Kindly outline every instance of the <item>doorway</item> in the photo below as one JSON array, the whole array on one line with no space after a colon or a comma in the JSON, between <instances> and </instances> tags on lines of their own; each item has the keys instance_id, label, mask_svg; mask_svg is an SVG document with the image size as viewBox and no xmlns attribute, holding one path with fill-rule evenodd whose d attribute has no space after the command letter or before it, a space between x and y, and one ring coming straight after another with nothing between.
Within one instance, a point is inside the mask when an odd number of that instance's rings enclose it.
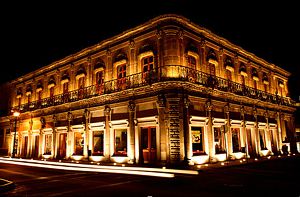
<instances>
[{"instance_id":1,"label":"doorway","mask_svg":"<svg viewBox=\"0 0 300 197\"><path fill-rule=\"evenodd\" d=\"M253 144L252 136L251 134L251 130L250 128L246 128L247 138L248 153L250 157L255 157L255 150Z\"/></svg>"},{"instance_id":2,"label":"doorway","mask_svg":"<svg viewBox=\"0 0 300 197\"><path fill-rule=\"evenodd\" d=\"M143 155L143 159L144 163L154 163L156 160L156 128L154 127L145 127L141 128L141 144Z\"/></svg>"},{"instance_id":3,"label":"doorway","mask_svg":"<svg viewBox=\"0 0 300 197\"><path fill-rule=\"evenodd\" d=\"M67 133L63 133L59 134L59 145L58 158L62 158L61 159L66 157L66 144L67 146L66 142L67 138Z\"/></svg>"},{"instance_id":4,"label":"doorway","mask_svg":"<svg viewBox=\"0 0 300 197\"><path fill-rule=\"evenodd\" d=\"M33 158L37 158L38 157L39 149L39 136L37 135L35 136L34 137L34 148L32 152L33 153L32 157L33 155Z\"/></svg>"},{"instance_id":5,"label":"doorway","mask_svg":"<svg viewBox=\"0 0 300 197\"><path fill-rule=\"evenodd\" d=\"M26 158L27 154L28 142L28 136L24 136L24 140L23 149L22 153L23 152L22 156Z\"/></svg>"}]
</instances>

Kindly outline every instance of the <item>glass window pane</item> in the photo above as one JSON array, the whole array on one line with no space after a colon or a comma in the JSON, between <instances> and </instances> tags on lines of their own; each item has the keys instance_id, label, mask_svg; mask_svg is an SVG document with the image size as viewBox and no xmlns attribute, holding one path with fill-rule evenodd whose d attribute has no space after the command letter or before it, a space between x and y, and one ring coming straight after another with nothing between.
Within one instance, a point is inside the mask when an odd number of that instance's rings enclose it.
<instances>
[{"instance_id":1,"label":"glass window pane","mask_svg":"<svg viewBox=\"0 0 300 197\"><path fill-rule=\"evenodd\" d=\"M93 140L93 155L103 155L103 150L104 140L104 136L103 131L94 131Z\"/></svg>"},{"instance_id":2,"label":"glass window pane","mask_svg":"<svg viewBox=\"0 0 300 197\"><path fill-rule=\"evenodd\" d=\"M202 154L204 153L203 142L203 127L192 127L191 133L192 135L192 145L193 155L197 155Z\"/></svg>"},{"instance_id":3,"label":"glass window pane","mask_svg":"<svg viewBox=\"0 0 300 197\"><path fill-rule=\"evenodd\" d=\"M74 135L75 139L75 148L74 155L83 155L83 151L84 139L84 133L78 132L76 132L74 133L75 137Z\"/></svg>"},{"instance_id":4,"label":"glass window pane","mask_svg":"<svg viewBox=\"0 0 300 197\"><path fill-rule=\"evenodd\" d=\"M115 132L115 155L124 156L128 155L127 154L127 129L116 129Z\"/></svg>"},{"instance_id":5,"label":"glass window pane","mask_svg":"<svg viewBox=\"0 0 300 197\"><path fill-rule=\"evenodd\" d=\"M51 154L52 144L52 134L46 134L45 137L45 145L44 150L45 148L44 153L45 155L49 155Z\"/></svg>"}]
</instances>

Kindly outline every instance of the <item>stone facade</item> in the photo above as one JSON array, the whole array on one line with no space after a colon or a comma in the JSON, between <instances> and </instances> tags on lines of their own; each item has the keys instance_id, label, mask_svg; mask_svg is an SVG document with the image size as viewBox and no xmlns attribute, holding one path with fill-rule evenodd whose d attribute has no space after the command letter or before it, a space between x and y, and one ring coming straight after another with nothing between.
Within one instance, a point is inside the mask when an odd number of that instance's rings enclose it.
<instances>
[{"instance_id":1,"label":"stone facade","mask_svg":"<svg viewBox=\"0 0 300 197\"><path fill-rule=\"evenodd\" d=\"M197 164L249 157L257 157L284 153L286 146L290 152L295 150L294 135L295 131L293 114L296 109L294 103L289 97L287 83L290 73L250 53L181 16L173 15L164 15L155 18L146 23L48 65L12 81L9 85L13 87L9 95L9 108L13 111L20 111L21 115L16 119L11 114L0 119L3 136L3 147L8 149L8 154L12 155L15 138L16 156L30 158L53 158L128 163L163 163L176 164L180 163Z\"/></svg>"}]
</instances>

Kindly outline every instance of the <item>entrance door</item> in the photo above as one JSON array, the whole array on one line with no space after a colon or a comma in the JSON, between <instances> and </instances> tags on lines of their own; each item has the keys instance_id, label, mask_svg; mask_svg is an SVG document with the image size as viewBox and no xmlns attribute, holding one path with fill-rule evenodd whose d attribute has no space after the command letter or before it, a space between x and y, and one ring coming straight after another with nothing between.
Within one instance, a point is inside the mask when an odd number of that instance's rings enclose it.
<instances>
[{"instance_id":1,"label":"entrance door","mask_svg":"<svg viewBox=\"0 0 300 197\"><path fill-rule=\"evenodd\" d=\"M39 147L39 136L36 135L35 138L34 144L33 157L36 158L38 157Z\"/></svg>"},{"instance_id":2,"label":"entrance door","mask_svg":"<svg viewBox=\"0 0 300 197\"><path fill-rule=\"evenodd\" d=\"M66 145L67 133L62 133L61 135L60 133L59 140L59 149L58 154L59 152L58 157L61 158L65 158L66 156Z\"/></svg>"},{"instance_id":3,"label":"entrance door","mask_svg":"<svg viewBox=\"0 0 300 197\"><path fill-rule=\"evenodd\" d=\"M277 150L274 137L275 137L275 131L274 130L270 130L269 134L270 133L271 148L273 153L277 153Z\"/></svg>"},{"instance_id":4,"label":"entrance door","mask_svg":"<svg viewBox=\"0 0 300 197\"><path fill-rule=\"evenodd\" d=\"M255 150L253 146L253 143L251 133L251 129L247 128L246 131L247 135L247 139L248 153L250 157L254 157L255 155Z\"/></svg>"},{"instance_id":5,"label":"entrance door","mask_svg":"<svg viewBox=\"0 0 300 197\"><path fill-rule=\"evenodd\" d=\"M141 144L143 153L143 157L144 163L154 163L156 160L156 128L154 127L143 127L145 128L141 128L141 132L142 142Z\"/></svg>"},{"instance_id":6,"label":"entrance door","mask_svg":"<svg viewBox=\"0 0 300 197\"><path fill-rule=\"evenodd\" d=\"M28 136L24 136L24 141L23 152L22 150L23 154L23 157L26 157L27 156L27 152L28 140Z\"/></svg>"}]
</instances>

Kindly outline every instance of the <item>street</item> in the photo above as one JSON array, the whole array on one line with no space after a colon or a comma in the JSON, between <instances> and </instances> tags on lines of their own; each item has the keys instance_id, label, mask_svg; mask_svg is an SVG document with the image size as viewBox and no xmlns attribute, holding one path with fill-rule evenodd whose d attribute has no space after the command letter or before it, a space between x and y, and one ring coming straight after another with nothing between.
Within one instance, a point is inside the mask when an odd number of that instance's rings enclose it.
<instances>
[{"instance_id":1,"label":"street","mask_svg":"<svg viewBox=\"0 0 300 197\"><path fill-rule=\"evenodd\" d=\"M15 182L15 189L5 193L1 196L137 196L146 197L150 196L154 197L163 196L253 196L300 196L300 181L299 176L300 156L289 157L266 161L250 163L244 165L228 166L211 169L199 170L199 175L176 175L175 178L165 178L134 175L129 175L93 172L79 172L51 169L6 164L0 163L0 178L9 180Z\"/></svg>"}]
</instances>

